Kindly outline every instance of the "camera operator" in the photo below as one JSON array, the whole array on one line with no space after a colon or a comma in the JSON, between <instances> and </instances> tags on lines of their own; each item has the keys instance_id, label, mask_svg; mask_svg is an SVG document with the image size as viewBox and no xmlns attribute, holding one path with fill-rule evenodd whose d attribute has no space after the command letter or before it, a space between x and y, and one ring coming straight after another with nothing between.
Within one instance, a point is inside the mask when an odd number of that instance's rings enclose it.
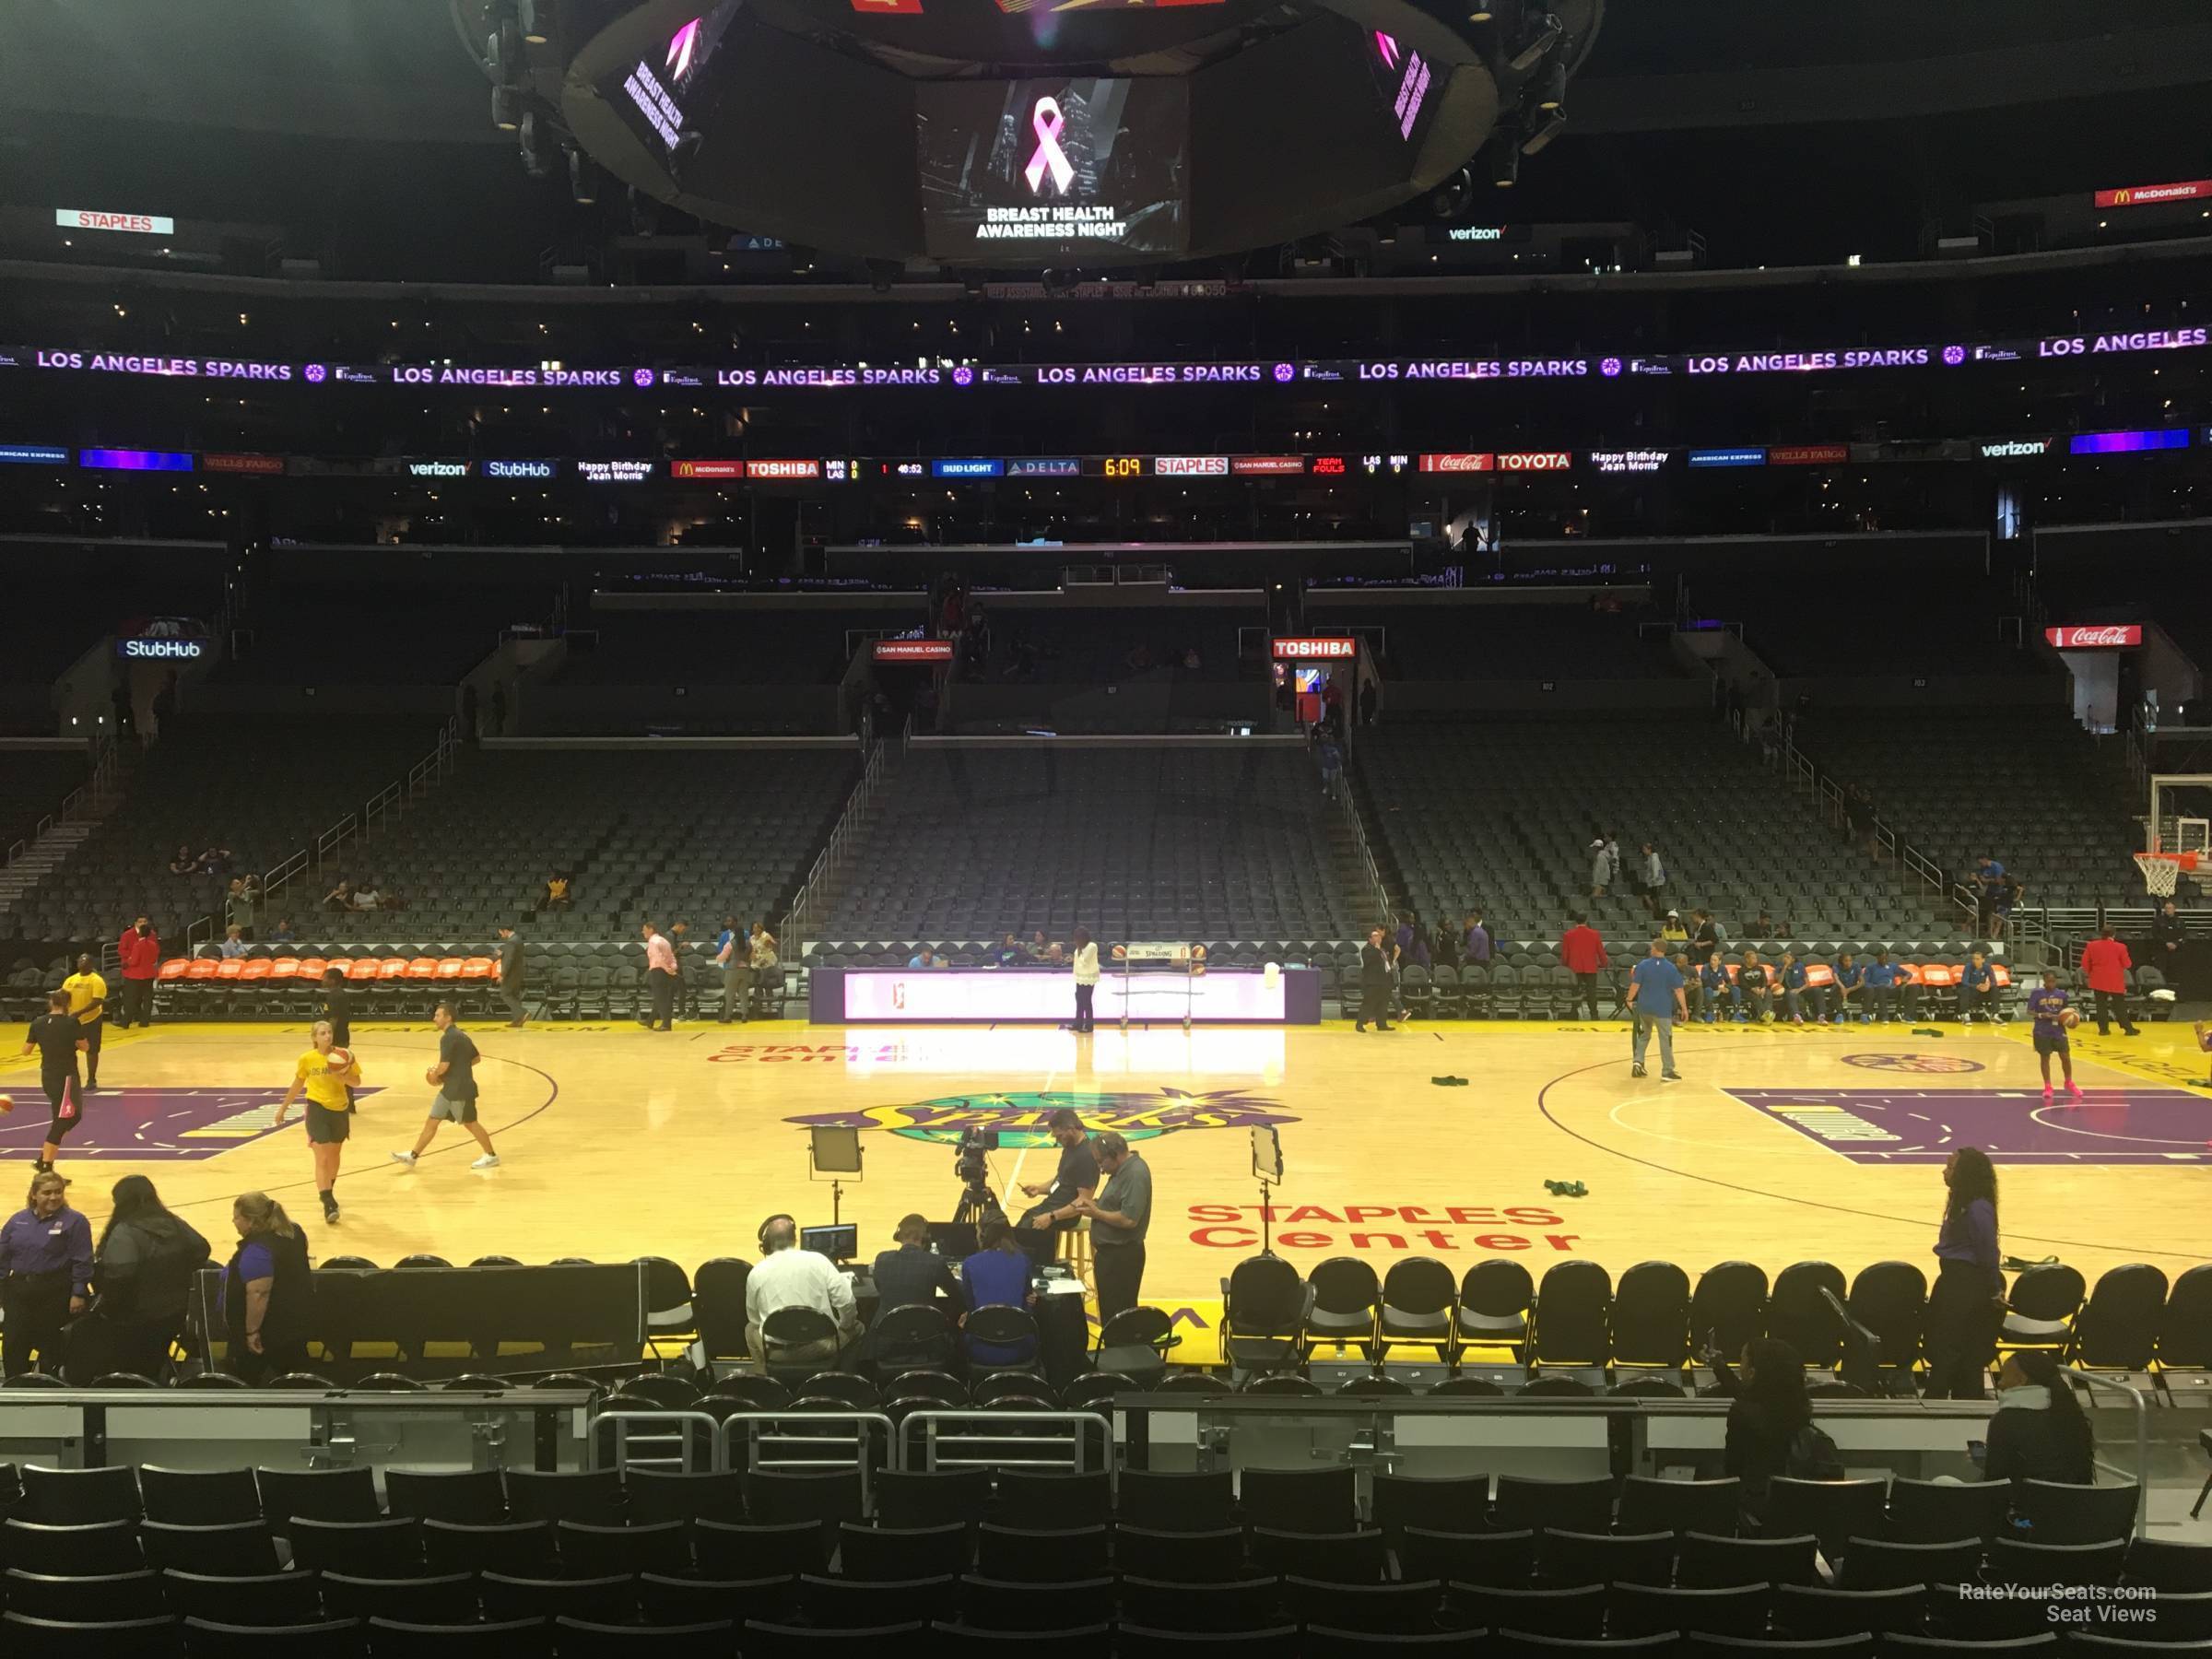
<instances>
[{"instance_id":1,"label":"camera operator","mask_svg":"<svg viewBox=\"0 0 2212 1659\"><path fill-rule=\"evenodd\" d=\"M1050 1261L1055 1253L1055 1233L1073 1228L1082 1212L1076 1206L1093 1197L1099 1183L1099 1166L1079 1117L1072 1109L1063 1108L1053 1111L1047 1124L1053 1138L1063 1149L1055 1176L1049 1185L1023 1183L1023 1194L1043 1199L1021 1216L1018 1237L1023 1250L1039 1265Z\"/></svg>"}]
</instances>

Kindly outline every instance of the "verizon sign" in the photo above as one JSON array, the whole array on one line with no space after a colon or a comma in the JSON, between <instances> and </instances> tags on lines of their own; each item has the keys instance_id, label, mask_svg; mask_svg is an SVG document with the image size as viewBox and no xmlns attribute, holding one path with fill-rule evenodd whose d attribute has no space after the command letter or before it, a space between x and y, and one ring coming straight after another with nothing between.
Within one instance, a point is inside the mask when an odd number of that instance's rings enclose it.
<instances>
[{"instance_id":1,"label":"verizon sign","mask_svg":"<svg viewBox=\"0 0 2212 1659\"><path fill-rule=\"evenodd\" d=\"M1273 655L1277 660L1312 660L1351 659L1357 656L1358 643L1357 639L1346 637L1303 637L1300 638L1276 638L1273 641Z\"/></svg>"},{"instance_id":2,"label":"verizon sign","mask_svg":"<svg viewBox=\"0 0 2212 1659\"><path fill-rule=\"evenodd\" d=\"M2141 625L2089 625L2048 628L2044 630L2047 642L2059 650L2137 647L2142 643L2143 630Z\"/></svg>"},{"instance_id":3,"label":"verizon sign","mask_svg":"<svg viewBox=\"0 0 2212 1659\"><path fill-rule=\"evenodd\" d=\"M173 218L140 214L74 209L56 209L55 225L67 230L101 230L168 236L175 234Z\"/></svg>"}]
</instances>

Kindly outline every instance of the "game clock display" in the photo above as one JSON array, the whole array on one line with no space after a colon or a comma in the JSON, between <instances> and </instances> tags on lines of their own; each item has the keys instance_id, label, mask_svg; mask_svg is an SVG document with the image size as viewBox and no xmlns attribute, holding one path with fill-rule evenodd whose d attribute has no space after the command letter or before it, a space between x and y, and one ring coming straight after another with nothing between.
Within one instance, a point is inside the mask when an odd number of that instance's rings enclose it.
<instances>
[{"instance_id":1,"label":"game clock display","mask_svg":"<svg viewBox=\"0 0 2212 1659\"><path fill-rule=\"evenodd\" d=\"M1056 78L1010 82L926 85L916 90L917 151L925 245L929 254L947 257L1007 258L1024 253L1180 253L1188 245L1189 88L1178 79Z\"/></svg>"}]
</instances>

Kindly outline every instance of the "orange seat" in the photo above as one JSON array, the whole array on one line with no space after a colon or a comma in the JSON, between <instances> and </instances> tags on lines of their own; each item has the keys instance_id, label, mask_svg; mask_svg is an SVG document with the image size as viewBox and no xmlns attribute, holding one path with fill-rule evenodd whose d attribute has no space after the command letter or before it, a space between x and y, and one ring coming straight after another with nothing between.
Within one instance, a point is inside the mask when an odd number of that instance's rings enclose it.
<instances>
[{"instance_id":1,"label":"orange seat","mask_svg":"<svg viewBox=\"0 0 2212 1659\"><path fill-rule=\"evenodd\" d=\"M189 962L184 977L194 982L210 981L216 979L218 967L225 965L210 959L194 959Z\"/></svg>"},{"instance_id":2,"label":"orange seat","mask_svg":"<svg viewBox=\"0 0 2212 1659\"><path fill-rule=\"evenodd\" d=\"M298 972L300 977L311 978L319 980L329 966L324 959L316 958L300 959L298 964Z\"/></svg>"},{"instance_id":3,"label":"orange seat","mask_svg":"<svg viewBox=\"0 0 2212 1659\"><path fill-rule=\"evenodd\" d=\"M175 981L186 977L194 961L189 957L167 959L161 963L158 974L158 979L164 982Z\"/></svg>"},{"instance_id":4,"label":"orange seat","mask_svg":"<svg viewBox=\"0 0 2212 1659\"><path fill-rule=\"evenodd\" d=\"M273 977L275 967L274 959L245 959L241 960L241 971L238 977L242 981L254 982L267 981Z\"/></svg>"},{"instance_id":5,"label":"orange seat","mask_svg":"<svg viewBox=\"0 0 2212 1659\"><path fill-rule=\"evenodd\" d=\"M300 961L297 958L283 957L275 959L271 962L271 978L278 980L290 980L298 978L302 970Z\"/></svg>"},{"instance_id":6,"label":"orange seat","mask_svg":"<svg viewBox=\"0 0 2212 1659\"><path fill-rule=\"evenodd\" d=\"M2001 962L1988 963L1993 971L1996 986L2000 988L2009 988L2013 982L2006 965Z\"/></svg>"},{"instance_id":7,"label":"orange seat","mask_svg":"<svg viewBox=\"0 0 2212 1659\"><path fill-rule=\"evenodd\" d=\"M439 959L432 959L436 963L434 976L438 980L456 980L461 979L465 963L465 959L449 957Z\"/></svg>"},{"instance_id":8,"label":"orange seat","mask_svg":"<svg viewBox=\"0 0 2212 1659\"><path fill-rule=\"evenodd\" d=\"M373 981L382 977L382 971L385 964L378 959L371 958L356 958L345 965L345 971L348 981Z\"/></svg>"},{"instance_id":9,"label":"orange seat","mask_svg":"<svg viewBox=\"0 0 2212 1659\"><path fill-rule=\"evenodd\" d=\"M1835 979L1832 970L1825 964L1813 963L1805 965L1806 982L1809 988L1824 988L1833 985Z\"/></svg>"},{"instance_id":10,"label":"orange seat","mask_svg":"<svg viewBox=\"0 0 2212 1659\"><path fill-rule=\"evenodd\" d=\"M397 979L407 975L411 964L407 959L394 957L375 960L375 977L381 981Z\"/></svg>"},{"instance_id":11,"label":"orange seat","mask_svg":"<svg viewBox=\"0 0 2212 1659\"><path fill-rule=\"evenodd\" d=\"M1900 988L1909 985L1920 986L1927 982L1923 976L1923 967L1919 964L1899 962L1894 965L1897 971L1896 984Z\"/></svg>"},{"instance_id":12,"label":"orange seat","mask_svg":"<svg viewBox=\"0 0 2212 1659\"><path fill-rule=\"evenodd\" d=\"M494 962L489 957L469 957L464 961L461 977L470 980L487 980L492 977L494 971Z\"/></svg>"},{"instance_id":13,"label":"orange seat","mask_svg":"<svg viewBox=\"0 0 2212 1659\"><path fill-rule=\"evenodd\" d=\"M240 958L219 959L216 964L215 977L220 980L237 980L242 978L247 959Z\"/></svg>"},{"instance_id":14,"label":"orange seat","mask_svg":"<svg viewBox=\"0 0 2212 1659\"><path fill-rule=\"evenodd\" d=\"M442 959L428 957L418 957L406 960L402 971L405 977L411 980L433 980L438 977L440 964Z\"/></svg>"},{"instance_id":15,"label":"orange seat","mask_svg":"<svg viewBox=\"0 0 2212 1659\"><path fill-rule=\"evenodd\" d=\"M1919 967L1919 982L1925 987L1946 988L1957 985L1959 982L1959 971L1953 966L1938 963L1930 963Z\"/></svg>"}]
</instances>

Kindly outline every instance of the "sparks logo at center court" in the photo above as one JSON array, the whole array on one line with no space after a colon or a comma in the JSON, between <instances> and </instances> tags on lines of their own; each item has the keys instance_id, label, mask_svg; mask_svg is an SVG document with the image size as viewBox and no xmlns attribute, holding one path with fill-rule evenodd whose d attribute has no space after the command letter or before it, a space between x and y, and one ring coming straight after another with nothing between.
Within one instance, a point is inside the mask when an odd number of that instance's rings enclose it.
<instances>
[{"instance_id":1,"label":"sparks logo at center court","mask_svg":"<svg viewBox=\"0 0 2212 1659\"><path fill-rule=\"evenodd\" d=\"M938 1098L911 1104L872 1107L794 1117L783 1121L801 1127L886 1128L904 1138L955 1144L971 1128L998 1131L1005 1148L1041 1147L1052 1143L1047 1120L1061 1108L1074 1109L1089 1132L1117 1131L1133 1142L1188 1129L1235 1129L1297 1122L1272 1102L1233 1089L1194 1093L1165 1087L1155 1093L998 1092Z\"/></svg>"}]
</instances>

